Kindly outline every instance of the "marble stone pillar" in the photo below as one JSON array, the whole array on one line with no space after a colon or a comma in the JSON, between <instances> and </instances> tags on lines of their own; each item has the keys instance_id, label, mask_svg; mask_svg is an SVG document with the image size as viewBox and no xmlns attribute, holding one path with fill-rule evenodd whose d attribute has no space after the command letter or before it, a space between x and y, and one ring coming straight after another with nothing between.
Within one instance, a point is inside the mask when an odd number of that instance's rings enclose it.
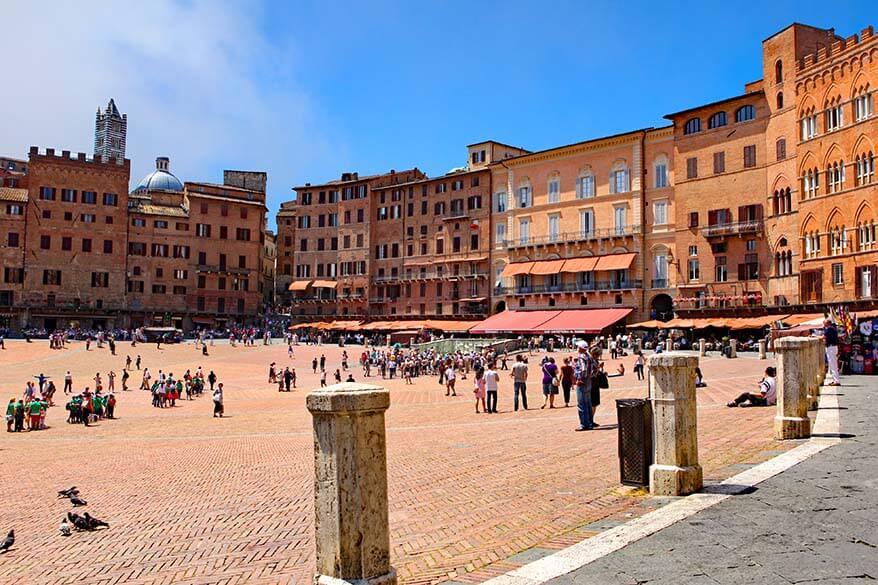
<instances>
[{"instance_id":1,"label":"marble stone pillar","mask_svg":"<svg viewBox=\"0 0 878 585\"><path fill-rule=\"evenodd\" d=\"M677 353L667 353L649 356L649 380L653 413L654 435L654 464L650 466L650 492L655 495L676 496L686 495L700 490L703 484L703 473L698 461L696 397L695 388L695 368L698 363L698 357Z\"/></svg>"},{"instance_id":2,"label":"marble stone pillar","mask_svg":"<svg viewBox=\"0 0 878 585\"><path fill-rule=\"evenodd\" d=\"M819 399L818 396L820 384L818 379L819 375L818 352L817 338L806 338L808 342L806 353L807 353L803 370L803 378L806 384L806 400L808 411L816 411Z\"/></svg>"},{"instance_id":3,"label":"marble stone pillar","mask_svg":"<svg viewBox=\"0 0 878 585\"><path fill-rule=\"evenodd\" d=\"M763 338L763 340L759 340L758 345L758 349L759 359L762 360L766 359L766 342Z\"/></svg>"},{"instance_id":4,"label":"marble stone pillar","mask_svg":"<svg viewBox=\"0 0 878 585\"><path fill-rule=\"evenodd\" d=\"M317 573L314 583L321 585L352 583L358 585L396 585L398 576L390 564L385 428L384 413L390 402L389 391L380 387L355 383L343 383L312 391L306 398L307 407L312 414L315 458L315 494Z\"/></svg>"},{"instance_id":5,"label":"marble stone pillar","mask_svg":"<svg viewBox=\"0 0 878 585\"><path fill-rule=\"evenodd\" d=\"M699 339L698 344L699 356L701 357L705 357L706 353L706 340L704 339Z\"/></svg>"},{"instance_id":6,"label":"marble stone pillar","mask_svg":"<svg viewBox=\"0 0 878 585\"><path fill-rule=\"evenodd\" d=\"M729 342L729 358L736 358L737 356L737 340L735 339L730 339Z\"/></svg>"},{"instance_id":7,"label":"marble stone pillar","mask_svg":"<svg viewBox=\"0 0 878 585\"><path fill-rule=\"evenodd\" d=\"M810 421L807 414L807 383L803 376L803 362L808 354L806 349L810 342L806 338L794 337L785 337L775 340L775 351L778 357L777 396L777 412L774 423L775 435L777 440L806 438L810 436Z\"/></svg>"}]
</instances>

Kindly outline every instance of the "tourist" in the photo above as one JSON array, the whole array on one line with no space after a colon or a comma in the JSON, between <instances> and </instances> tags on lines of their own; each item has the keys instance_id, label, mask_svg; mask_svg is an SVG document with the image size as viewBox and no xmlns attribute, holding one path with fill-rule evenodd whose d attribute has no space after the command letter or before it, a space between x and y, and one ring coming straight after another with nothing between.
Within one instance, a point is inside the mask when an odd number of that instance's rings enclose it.
<instances>
[{"instance_id":1,"label":"tourist","mask_svg":"<svg viewBox=\"0 0 878 585\"><path fill-rule=\"evenodd\" d=\"M497 408L499 384L499 375L494 369L495 364L491 361L484 372L485 383L487 399L487 412L492 413L497 413Z\"/></svg>"},{"instance_id":2,"label":"tourist","mask_svg":"<svg viewBox=\"0 0 878 585\"><path fill-rule=\"evenodd\" d=\"M354 383L355 381L355 380L352 373L349 372L348 375L347 380L346 378L345 382L350 383Z\"/></svg>"},{"instance_id":3,"label":"tourist","mask_svg":"<svg viewBox=\"0 0 878 585\"><path fill-rule=\"evenodd\" d=\"M116 404L116 400L114 394L110 393L107 399L107 409L106 407L107 418L112 419L114 418L115 408Z\"/></svg>"},{"instance_id":4,"label":"tourist","mask_svg":"<svg viewBox=\"0 0 878 585\"><path fill-rule=\"evenodd\" d=\"M608 380L608 376L604 370L604 364L600 359L602 354L602 350L600 346L593 346L590 351L592 357L598 365L596 375L591 387L592 425L595 427L600 426L595 420L596 409L600 404L601 398L600 393L601 389L606 389L609 387Z\"/></svg>"},{"instance_id":5,"label":"tourist","mask_svg":"<svg viewBox=\"0 0 878 585\"><path fill-rule=\"evenodd\" d=\"M444 373L446 384L446 396L456 396L455 387L456 376L453 361L449 360L445 369Z\"/></svg>"},{"instance_id":6,"label":"tourist","mask_svg":"<svg viewBox=\"0 0 878 585\"><path fill-rule=\"evenodd\" d=\"M288 367L284 369L283 380L284 386L286 392L291 392L291 387L295 387L295 377L294 370Z\"/></svg>"},{"instance_id":7,"label":"tourist","mask_svg":"<svg viewBox=\"0 0 878 585\"><path fill-rule=\"evenodd\" d=\"M542 385L544 400L541 410L545 408L548 403L550 409L554 409L554 399L558 392L560 381L558 368L553 357L546 357L541 366L543 376L542 381Z\"/></svg>"},{"instance_id":8,"label":"tourist","mask_svg":"<svg viewBox=\"0 0 878 585\"><path fill-rule=\"evenodd\" d=\"M705 387L707 385L705 381L700 367L695 367L695 388Z\"/></svg>"},{"instance_id":9,"label":"tourist","mask_svg":"<svg viewBox=\"0 0 878 585\"><path fill-rule=\"evenodd\" d=\"M586 431L594 428L592 415L591 392L594 377L597 372L597 363L588 350L588 343L581 340L577 342L578 354L575 359L574 370L574 379L576 386L577 405L579 424L576 431Z\"/></svg>"},{"instance_id":10,"label":"tourist","mask_svg":"<svg viewBox=\"0 0 878 585\"><path fill-rule=\"evenodd\" d=\"M327 373L326 375L326 370L321 369L320 374L320 387L325 387L327 386L326 381Z\"/></svg>"},{"instance_id":11,"label":"tourist","mask_svg":"<svg viewBox=\"0 0 878 585\"><path fill-rule=\"evenodd\" d=\"M753 406L771 406L776 404L777 397L776 374L776 369L770 366L765 369L765 374L759 384L757 393L745 392L727 404L728 407Z\"/></svg>"},{"instance_id":12,"label":"tourist","mask_svg":"<svg viewBox=\"0 0 878 585\"><path fill-rule=\"evenodd\" d=\"M840 386L840 380L838 362L838 352L839 336L837 328L831 319L827 318L824 322L823 334L822 335L825 346L825 355L831 380L827 385L830 386Z\"/></svg>"},{"instance_id":13,"label":"tourist","mask_svg":"<svg viewBox=\"0 0 878 585\"><path fill-rule=\"evenodd\" d=\"M326 357L325 354L321 354L319 364L319 366L321 370L325 370Z\"/></svg>"},{"instance_id":14,"label":"tourist","mask_svg":"<svg viewBox=\"0 0 878 585\"><path fill-rule=\"evenodd\" d=\"M65 395L73 391L72 385L73 381L72 376L70 371L68 370L65 375L64 382L64 386L63 390Z\"/></svg>"},{"instance_id":15,"label":"tourist","mask_svg":"<svg viewBox=\"0 0 878 585\"><path fill-rule=\"evenodd\" d=\"M487 413L487 408L485 403L486 393L486 383L484 375L484 370L479 369L475 372L473 393L475 397L475 410L476 414L480 414L479 405L481 401L482 410Z\"/></svg>"},{"instance_id":16,"label":"tourist","mask_svg":"<svg viewBox=\"0 0 878 585\"><path fill-rule=\"evenodd\" d=\"M7 432L13 432L13 426L15 417L16 399L13 395L10 399L7 405L6 415Z\"/></svg>"},{"instance_id":17,"label":"tourist","mask_svg":"<svg viewBox=\"0 0 878 585\"><path fill-rule=\"evenodd\" d=\"M14 414L14 432L23 432L24 428L25 412L25 406L23 400L19 399L16 404Z\"/></svg>"},{"instance_id":18,"label":"tourist","mask_svg":"<svg viewBox=\"0 0 878 585\"><path fill-rule=\"evenodd\" d=\"M275 366L277 362L271 362L269 366L268 381L269 384L277 384L277 374Z\"/></svg>"},{"instance_id":19,"label":"tourist","mask_svg":"<svg viewBox=\"0 0 878 585\"><path fill-rule=\"evenodd\" d=\"M637 380L642 381L644 378L644 371L645 359L642 352L638 349L635 353L634 373L636 374Z\"/></svg>"},{"instance_id":20,"label":"tourist","mask_svg":"<svg viewBox=\"0 0 878 585\"><path fill-rule=\"evenodd\" d=\"M224 413L223 396L223 384L219 383L217 387L213 392L212 396L214 405L213 417L218 417L222 418ZM211 382L211 386L214 384ZM211 376L213 373L211 371Z\"/></svg>"},{"instance_id":21,"label":"tourist","mask_svg":"<svg viewBox=\"0 0 878 585\"><path fill-rule=\"evenodd\" d=\"M528 410L527 403L527 398L526 383L528 375L528 367L523 355L519 354L516 357L516 362L513 366L509 376L513 378L514 384L514 399L513 401L514 411L518 412L519 404L519 399L524 410Z\"/></svg>"},{"instance_id":22,"label":"tourist","mask_svg":"<svg viewBox=\"0 0 878 585\"><path fill-rule=\"evenodd\" d=\"M115 381L116 375L115 373L112 369L108 374L108 385L107 390L111 393L115 391Z\"/></svg>"},{"instance_id":23,"label":"tourist","mask_svg":"<svg viewBox=\"0 0 878 585\"><path fill-rule=\"evenodd\" d=\"M565 407L569 407L572 386L573 384L573 378L574 370L571 364L571 357L564 357L563 364L560 369L561 377L561 384L564 402Z\"/></svg>"},{"instance_id":24,"label":"tourist","mask_svg":"<svg viewBox=\"0 0 878 585\"><path fill-rule=\"evenodd\" d=\"M317 357L314 357L312 361L312 369L314 374L318 373L317 372L318 365L318 361Z\"/></svg>"}]
</instances>

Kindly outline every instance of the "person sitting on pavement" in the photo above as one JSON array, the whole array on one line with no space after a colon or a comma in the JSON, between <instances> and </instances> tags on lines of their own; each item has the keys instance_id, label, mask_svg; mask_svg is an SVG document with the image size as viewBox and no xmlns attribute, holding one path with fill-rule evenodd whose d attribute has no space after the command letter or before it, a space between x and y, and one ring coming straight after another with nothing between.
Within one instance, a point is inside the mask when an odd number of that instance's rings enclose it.
<instances>
[{"instance_id":1,"label":"person sitting on pavement","mask_svg":"<svg viewBox=\"0 0 878 585\"><path fill-rule=\"evenodd\" d=\"M771 406L776 404L777 394L776 369L770 366L765 369L765 375L759 383L759 389L758 393L753 393L745 392L735 399L727 404L728 407L747 406Z\"/></svg>"}]
</instances>

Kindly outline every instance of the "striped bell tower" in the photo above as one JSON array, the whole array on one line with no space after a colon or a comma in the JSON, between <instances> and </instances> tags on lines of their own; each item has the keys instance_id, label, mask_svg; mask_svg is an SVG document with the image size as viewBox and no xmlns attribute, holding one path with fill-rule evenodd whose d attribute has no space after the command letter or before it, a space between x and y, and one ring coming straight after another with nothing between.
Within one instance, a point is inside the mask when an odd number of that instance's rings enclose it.
<instances>
[{"instance_id":1,"label":"striped bell tower","mask_svg":"<svg viewBox=\"0 0 878 585\"><path fill-rule=\"evenodd\" d=\"M98 108L96 113L94 154L95 158L100 157L104 162L125 158L127 129L127 114L121 114L111 97L104 112Z\"/></svg>"}]
</instances>

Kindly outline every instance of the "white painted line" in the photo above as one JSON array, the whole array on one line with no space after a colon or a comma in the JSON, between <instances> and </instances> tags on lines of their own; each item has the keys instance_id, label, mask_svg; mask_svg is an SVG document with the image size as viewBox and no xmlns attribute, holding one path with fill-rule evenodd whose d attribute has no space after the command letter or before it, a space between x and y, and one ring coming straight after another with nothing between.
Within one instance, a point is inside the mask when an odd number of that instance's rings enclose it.
<instances>
[{"instance_id":1,"label":"white painted line","mask_svg":"<svg viewBox=\"0 0 878 585\"><path fill-rule=\"evenodd\" d=\"M538 585L576 570L626 546L694 515L785 471L838 442L838 438L815 437L802 445L725 480L718 485L709 487L709 492L693 494L624 524L613 528L536 561L484 582L485 585ZM814 434L838 435L840 428L837 394L825 386L821 395L816 419L813 430Z\"/></svg>"}]
</instances>

